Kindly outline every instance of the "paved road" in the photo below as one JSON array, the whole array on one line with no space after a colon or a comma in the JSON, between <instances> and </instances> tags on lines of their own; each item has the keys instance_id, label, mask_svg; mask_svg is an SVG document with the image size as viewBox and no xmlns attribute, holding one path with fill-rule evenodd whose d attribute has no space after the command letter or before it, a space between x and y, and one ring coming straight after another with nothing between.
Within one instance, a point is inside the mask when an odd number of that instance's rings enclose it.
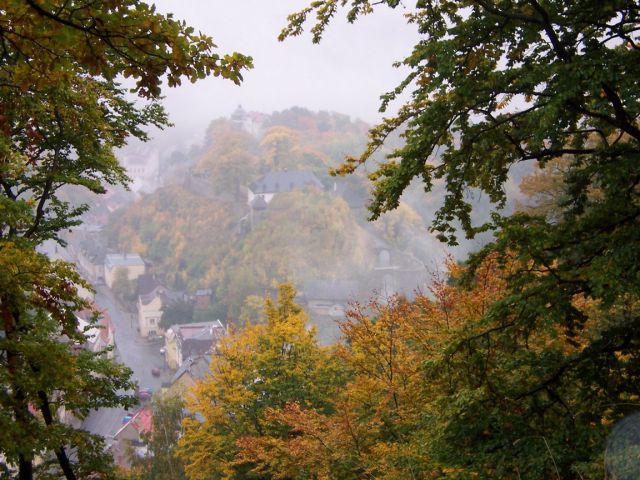
<instances>
[{"instance_id":1,"label":"paved road","mask_svg":"<svg viewBox=\"0 0 640 480\"><path fill-rule=\"evenodd\" d=\"M137 318L130 313L122 310L109 289L106 285L93 285L96 292L94 300L97 306L110 314L115 329L116 355L116 360L123 363L133 370L133 378L138 384L140 388L151 388L154 392L160 389L162 382L170 380L172 373L165 366L164 357L160 354L161 342L149 342L141 337L137 331ZM104 408L91 413L82 424L82 428L106 438L112 437L122 425L122 419L125 414L125 410L121 408ZM66 261L73 262L72 255L64 248L52 241L47 241L38 249L53 259L61 259ZM151 370L155 367L160 368L162 373L160 378L152 376Z\"/></svg>"},{"instance_id":2,"label":"paved road","mask_svg":"<svg viewBox=\"0 0 640 480\"><path fill-rule=\"evenodd\" d=\"M130 313L122 310L107 287L101 285L96 287L95 303L102 309L107 310L111 317L115 329L116 359L126 365L133 370L133 378L141 388L150 388L154 391L159 390L163 381L169 380L171 373L164 366L164 360L160 352L161 342L149 342L141 337L136 329L137 319ZM83 422L83 428L93 433L108 437L113 436L122 425L122 419L125 414L124 409L105 408L94 412ZM155 367L160 368L162 372L162 378L154 377L150 371Z\"/></svg>"}]
</instances>

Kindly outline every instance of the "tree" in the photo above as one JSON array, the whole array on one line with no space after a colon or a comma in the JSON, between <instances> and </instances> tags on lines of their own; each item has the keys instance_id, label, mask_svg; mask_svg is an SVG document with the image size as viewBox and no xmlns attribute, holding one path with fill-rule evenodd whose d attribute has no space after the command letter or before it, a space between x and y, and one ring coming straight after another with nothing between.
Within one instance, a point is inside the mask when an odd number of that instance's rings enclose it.
<instances>
[{"instance_id":1,"label":"tree","mask_svg":"<svg viewBox=\"0 0 640 480\"><path fill-rule=\"evenodd\" d=\"M549 373L587 353L593 335L599 332L598 306L578 298L573 305L591 319L585 329L571 337L562 334L562 327L538 328L522 333L516 312L509 318L495 314L497 306L510 295L507 280L517 263L504 265L496 253L472 271L449 261L445 275L435 278L428 296L419 294L413 302L398 297L385 304L376 301L350 309L342 326L345 344L336 350L344 370L350 373L342 387L327 398L332 407L321 410L293 402L266 410L267 421L285 425L291 432L285 436L244 435L237 443L240 448L237 462L252 462L255 471L268 478L376 479L561 478L602 479L602 448L617 406L611 403L622 387L627 362L636 362L636 356L619 359L612 367L623 369L609 374L606 381L594 380L591 363L570 371L559 383L546 382ZM545 384L534 396L528 392ZM604 386L610 381L615 387Z\"/></svg>"},{"instance_id":2,"label":"tree","mask_svg":"<svg viewBox=\"0 0 640 480\"><path fill-rule=\"evenodd\" d=\"M639 109L637 89L639 47L637 43L638 10L635 2L596 1L588 0L573 2L558 0L540 3L536 0L504 1L469 0L448 2L419 1L408 15L408 21L416 25L422 38L402 64L411 70L407 78L393 91L383 96L382 111L404 90L414 87L410 101L401 107L399 113L371 130L369 146L360 157L349 157L337 173L351 172L377 150L391 132L404 126L405 146L396 149L371 177L374 182L373 201L370 208L373 219L397 206L401 195L413 178L420 178L428 192L437 179L445 178L447 189L443 207L436 216L433 227L445 239L455 243L453 219L457 219L468 236L484 228L471 225L469 202L465 198L466 190L481 190L500 205L505 200L502 188L512 164L536 159L542 164L556 156L575 155L573 200L579 204L581 192L599 179L587 177L588 164L603 174L627 172L630 166L619 166L615 159L637 156L640 131L635 123ZM352 21L381 4L397 9L399 1L342 0L317 2L290 17L279 39L300 34L309 16L315 13L317 22L312 29L314 43L319 41L327 24L340 7L351 6L347 18Z\"/></svg>"},{"instance_id":3,"label":"tree","mask_svg":"<svg viewBox=\"0 0 640 480\"><path fill-rule=\"evenodd\" d=\"M252 66L250 58L237 54L220 56L213 51L214 41L169 16L158 15L153 7L137 0L93 1L8 0L0 11L0 153L0 257L3 263L0 314L2 318L0 408L4 436L0 451L10 465L16 465L20 480L33 479L35 457L44 458L43 471L52 476L59 474L47 460L55 454L61 474L70 479L110 473L99 439L59 422L57 415L62 408L82 418L93 408L131 404L132 398L116 393L131 389L130 371L107 361L101 353L77 352L87 339L79 329L73 312L88 306L77 298L75 285L87 286L67 264L49 261L34 248L48 238L62 243L58 233L77 224L87 205L73 207L57 194L64 185L75 185L103 194L106 185L127 184L127 176L113 154L113 149L124 145L128 137L147 139L144 126L168 126L168 120L159 103L162 79L165 75L169 86L178 85L183 77L193 81L211 74L240 82L242 69ZM133 91L148 102L139 104L125 98L125 90L114 81L118 76L131 77L136 81ZM67 340L58 344L54 341L62 334Z\"/></svg>"},{"instance_id":4,"label":"tree","mask_svg":"<svg viewBox=\"0 0 640 480\"><path fill-rule=\"evenodd\" d=\"M236 462L237 441L246 435L273 437L286 435L286 430L267 418L266 413L270 407L282 407L288 403L293 402L323 411L341 378L340 372L327 349L318 346L314 329L306 329L306 314L294 303L295 291L290 285L280 285L277 303L267 299L265 303L266 324L250 325L229 335L223 342L212 359L210 376L197 385L186 405L193 416L184 420L184 435L181 439L179 453L185 464L185 470L189 479L254 478L251 462Z\"/></svg>"},{"instance_id":5,"label":"tree","mask_svg":"<svg viewBox=\"0 0 640 480\"><path fill-rule=\"evenodd\" d=\"M133 282L130 280L127 268L119 267L115 270L112 288L112 292L121 303L126 306L135 299L135 293L136 289Z\"/></svg>"},{"instance_id":6,"label":"tree","mask_svg":"<svg viewBox=\"0 0 640 480\"><path fill-rule=\"evenodd\" d=\"M382 110L402 92L412 88L411 99L393 116L371 130L369 146L361 156L349 158L335 173L349 173L367 160L394 130L404 128L405 145L399 148L370 177L374 183L371 211L372 218L398 206L401 193L417 177L428 192L442 179L447 190L431 227L445 241L456 244L456 226L461 226L468 237L494 227L495 240L468 261L472 273L489 256L495 255L511 267L503 274L509 292L490 307L484 317L485 328L458 342L487 360L500 350L516 381L491 380L483 366L464 400L471 411L494 401L493 408L455 433L470 435L475 451L466 464L488 476L519 476L525 467L532 478L554 475L563 478L597 478L603 472L582 470L595 462L590 451L607 430L583 428L587 425L610 425L630 411L637 396L638 298L640 291L639 169L640 145L639 51L638 36L640 25L638 2L596 1L478 0L456 1L419 1L407 18L416 25L422 37L402 64L412 70L398 88L383 97ZM468 197L482 192L499 206L505 203L504 185L512 165L535 160L542 169L558 160L564 165L563 179L554 194L560 202L550 216L521 213L504 218L494 213L491 223L473 225ZM300 34L308 16L315 13L314 40L319 41L325 27L339 8L349 5L348 20L373 11L374 1L319 1L291 17L281 37ZM521 425L519 418L535 418L555 422L555 432L537 433L542 424ZM526 413L512 410L486 391L504 393L504 387L518 387L506 396ZM511 455L514 446L529 459L519 467L498 461ZM539 458L553 456L555 472L534 459L536 450ZM539 340L529 357L520 349L534 336ZM521 435L511 443L504 441L515 427ZM460 450L451 450L447 462L461 457ZM397 8L400 2L389 0L375 3ZM580 432L571 439L568 432Z\"/></svg>"},{"instance_id":7,"label":"tree","mask_svg":"<svg viewBox=\"0 0 640 480\"><path fill-rule=\"evenodd\" d=\"M229 121L218 120L211 123L207 132L207 138L211 146L199 157L196 167L205 171L216 195L222 197L227 196L238 202L246 201L246 192L243 188L250 184L258 175L257 141L248 133L244 131L238 126Z\"/></svg>"},{"instance_id":8,"label":"tree","mask_svg":"<svg viewBox=\"0 0 640 480\"><path fill-rule=\"evenodd\" d=\"M189 323L194 320L194 305L191 301L179 300L162 306L162 314L159 326L165 330L176 324Z\"/></svg>"},{"instance_id":9,"label":"tree","mask_svg":"<svg viewBox=\"0 0 640 480\"><path fill-rule=\"evenodd\" d=\"M267 420L287 426L291 433L285 436L274 437L246 434L238 443L240 460L258 465L254 470L278 479L294 479L427 478L422 443L421 417L428 414L428 406L424 391L422 365L426 358L420 354L420 339L427 334L430 322L436 320L421 315L417 306L395 296L386 305L374 300L367 305L356 305L347 312L347 317L341 325L345 344L336 349L336 358L349 375L338 390L325 398L332 407L323 411L312 406L291 402L283 406L273 406L267 412Z\"/></svg>"},{"instance_id":10,"label":"tree","mask_svg":"<svg viewBox=\"0 0 640 480\"><path fill-rule=\"evenodd\" d=\"M131 396L115 393L133 390L129 369L108 359L105 352L94 353L81 348L87 341L84 331L79 329L74 312L89 308L88 304L77 296L75 284L88 287L71 266L62 262L52 262L32 249L5 242L0 249L0 290L2 294L2 335L0 339L0 432L0 441L3 463L18 467L20 479L30 478L34 473L34 458L39 455L41 462L36 466L35 473L68 478L85 478L100 470L108 479L114 472L102 438L88 434L60 421L60 413L65 412L82 419L92 410L104 407L131 406L137 401ZM88 327L95 328L97 316Z\"/></svg>"},{"instance_id":11,"label":"tree","mask_svg":"<svg viewBox=\"0 0 640 480\"><path fill-rule=\"evenodd\" d=\"M151 432L143 439L148 451L143 459L134 459L132 467L133 473L132 478L139 480L185 480L184 468L176 453L179 437L181 433L181 424L184 416L183 411L184 403L181 398L173 396L165 396L155 394L151 406L153 414L153 424Z\"/></svg>"}]
</instances>

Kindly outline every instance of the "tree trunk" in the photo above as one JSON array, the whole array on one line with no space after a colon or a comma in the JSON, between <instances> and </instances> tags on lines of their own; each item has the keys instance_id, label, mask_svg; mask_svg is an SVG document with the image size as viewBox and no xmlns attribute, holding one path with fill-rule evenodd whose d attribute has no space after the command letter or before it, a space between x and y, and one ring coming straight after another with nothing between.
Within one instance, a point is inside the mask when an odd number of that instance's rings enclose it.
<instances>
[{"instance_id":1,"label":"tree trunk","mask_svg":"<svg viewBox=\"0 0 640 480\"><path fill-rule=\"evenodd\" d=\"M60 446L55 452L57 458L63 472L67 480L76 480L76 477L74 473L70 462L65 450L64 446ZM48 398L45 392L39 390L38 395L41 402L40 406L40 410L45 421L46 425L50 425L54 422L49 403Z\"/></svg>"},{"instance_id":2,"label":"tree trunk","mask_svg":"<svg viewBox=\"0 0 640 480\"><path fill-rule=\"evenodd\" d=\"M28 405L23 390L20 385L16 380L19 376L19 359L17 354L10 348L4 351L6 352L8 380L11 390L13 398L13 408L15 420L19 427L17 428L28 431L28 425L31 415L28 409ZM0 301L0 310L4 328L5 336L9 346L13 342L17 341L16 336L17 316L11 312L6 299L2 298ZM33 461L30 455L28 458L24 453L20 453L18 465L19 471L19 480L33 480Z\"/></svg>"}]
</instances>

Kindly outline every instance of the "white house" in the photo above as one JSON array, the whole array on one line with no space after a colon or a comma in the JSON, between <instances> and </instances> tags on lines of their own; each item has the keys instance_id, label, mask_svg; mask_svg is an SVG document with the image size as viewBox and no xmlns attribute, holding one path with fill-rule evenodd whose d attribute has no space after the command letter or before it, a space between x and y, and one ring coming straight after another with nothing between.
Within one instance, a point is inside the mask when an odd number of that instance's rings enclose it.
<instances>
[{"instance_id":1,"label":"white house","mask_svg":"<svg viewBox=\"0 0 640 480\"><path fill-rule=\"evenodd\" d=\"M162 314L162 307L169 301L168 290L165 286L161 284L153 274L145 274L138 277L138 300L137 304L138 316L138 328L141 336L146 337L150 335L161 335L163 331L159 324Z\"/></svg>"}]
</instances>

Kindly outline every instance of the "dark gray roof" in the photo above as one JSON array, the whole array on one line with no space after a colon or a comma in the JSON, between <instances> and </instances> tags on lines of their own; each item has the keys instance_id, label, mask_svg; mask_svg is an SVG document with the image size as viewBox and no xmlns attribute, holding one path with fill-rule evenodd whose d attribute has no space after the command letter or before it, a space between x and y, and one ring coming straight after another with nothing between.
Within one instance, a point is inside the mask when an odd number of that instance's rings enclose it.
<instances>
[{"instance_id":1,"label":"dark gray roof","mask_svg":"<svg viewBox=\"0 0 640 480\"><path fill-rule=\"evenodd\" d=\"M315 175L310 171L276 171L268 173L252 183L249 187L254 194L288 192L297 189L303 188L307 186L313 186L321 189L325 189L323 185Z\"/></svg>"},{"instance_id":2,"label":"dark gray roof","mask_svg":"<svg viewBox=\"0 0 640 480\"><path fill-rule=\"evenodd\" d=\"M209 367L211 362L211 355L199 355L197 356L187 358L173 376L171 380L171 384L175 383L176 381L186 373L188 373L195 379L203 379L210 371Z\"/></svg>"},{"instance_id":3,"label":"dark gray roof","mask_svg":"<svg viewBox=\"0 0 640 480\"><path fill-rule=\"evenodd\" d=\"M156 278L155 274L144 274L139 276L137 280L138 286L138 294L141 296L147 295L153 292L160 284Z\"/></svg>"},{"instance_id":4,"label":"dark gray roof","mask_svg":"<svg viewBox=\"0 0 640 480\"><path fill-rule=\"evenodd\" d=\"M174 291L168 288L165 283L154 274L142 274L137 280L139 298L143 304L147 305L158 296L161 296L163 305L167 305L175 301L185 300L185 296L182 292Z\"/></svg>"}]
</instances>

